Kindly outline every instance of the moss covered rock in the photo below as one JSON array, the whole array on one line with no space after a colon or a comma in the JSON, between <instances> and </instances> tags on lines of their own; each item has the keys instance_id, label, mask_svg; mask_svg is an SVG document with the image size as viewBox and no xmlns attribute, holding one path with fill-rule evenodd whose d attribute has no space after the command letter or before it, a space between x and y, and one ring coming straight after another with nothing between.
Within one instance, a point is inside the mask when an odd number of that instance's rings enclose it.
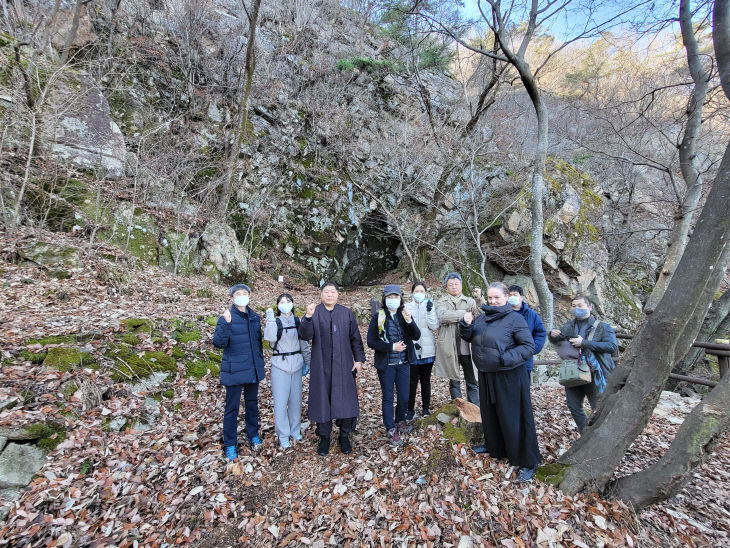
<instances>
[{"instance_id":1,"label":"moss covered rock","mask_svg":"<svg viewBox=\"0 0 730 548\"><path fill-rule=\"evenodd\" d=\"M558 463L549 463L538 468L536 472L536 477L538 480L558 486L563 480L566 472L569 467L570 466Z\"/></svg>"},{"instance_id":2,"label":"moss covered rock","mask_svg":"<svg viewBox=\"0 0 730 548\"><path fill-rule=\"evenodd\" d=\"M173 339L177 340L179 344L180 343L187 343L187 342L200 340L201 336L201 332L198 330L192 330L190 331L175 331L173 334Z\"/></svg>"},{"instance_id":3,"label":"moss covered rock","mask_svg":"<svg viewBox=\"0 0 730 548\"><path fill-rule=\"evenodd\" d=\"M83 265L78 248L38 241L25 243L20 250L20 255L22 262L35 264L41 266L51 266L64 265L73 268L78 268Z\"/></svg>"},{"instance_id":4,"label":"moss covered rock","mask_svg":"<svg viewBox=\"0 0 730 548\"><path fill-rule=\"evenodd\" d=\"M212 352L205 353L199 353L199 357L196 359L190 359L185 362L185 372L186 376L199 379L206 375L210 371L211 376L218 376L220 373L221 356Z\"/></svg>"},{"instance_id":5,"label":"moss covered rock","mask_svg":"<svg viewBox=\"0 0 730 548\"><path fill-rule=\"evenodd\" d=\"M128 346L121 344L117 344L108 346L105 352L105 356L115 361L114 365L111 372L112 379L118 382L133 380L146 377L155 372L161 372L174 373L177 369L177 363L175 358L159 351L150 351L144 352L141 356L131 350Z\"/></svg>"},{"instance_id":6,"label":"moss covered rock","mask_svg":"<svg viewBox=\"0 0 730 548\"><path fill-rule=\"evenodd\" d=\"M77 368L86 367L96 368L97 364L95 358L90 354L75 348L61 347L53 347L48 350L46 357L43 362L43 366L63 371L70 371Z\"/></svg>"},{"instance_id":7,"label":"moss covered rock","mask_svg":"<svg viewBox=\"0 0 730 548\"><path fill-rule=\"evenodd\" d=\"M129 331L136 333L146 333L150 334L155 330L152 321L153 320L141 318L127 318L121 322L124 327Z\"/></svg>"}]
</instances>

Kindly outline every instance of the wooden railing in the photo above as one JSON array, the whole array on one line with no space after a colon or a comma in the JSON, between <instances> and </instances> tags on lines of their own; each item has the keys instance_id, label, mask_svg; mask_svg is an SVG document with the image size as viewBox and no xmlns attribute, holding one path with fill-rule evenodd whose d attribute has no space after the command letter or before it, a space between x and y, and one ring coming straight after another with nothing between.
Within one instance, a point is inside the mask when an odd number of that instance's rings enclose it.
<instances>
[{"instance_id":1,"label":"wooden railing","mask_svg":"<svg viewBox=\"0 0 730 548\"><path fill-rule=\"evenodd\" d=\"M713 355L718 358L719 375L721 379L727 374L730 369L730 344L695 341L691 346L704 349L706 354ZM709 379L693 376L670 373L669 378L681 381L712 387L716 386L717 382ZM534 365L559 365L562 360L535 360ZM617 339L632 339L633 335L622 333L616 333Z\"/></svg>"}]
</instances>

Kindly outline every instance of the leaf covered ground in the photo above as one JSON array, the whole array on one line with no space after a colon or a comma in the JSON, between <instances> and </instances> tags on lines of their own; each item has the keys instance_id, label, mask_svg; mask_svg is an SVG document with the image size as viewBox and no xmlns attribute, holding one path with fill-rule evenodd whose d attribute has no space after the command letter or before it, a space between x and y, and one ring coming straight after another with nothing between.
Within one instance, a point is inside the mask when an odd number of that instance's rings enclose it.
<instances>
[{"instance_id":1,"label":"leaf covered ground","mask_svg":"<svg viewBox=\"0 0 730 548\"><path fill-rule=\"evenodd\" d=\"M228 467L221 454L223 390L214 374L191 370L190 363L209 351L213 328L208 321L227 306L226 288L201 277L179 278L155 267L135 267L109 249L84 258L84 267L68 269L69 278L57 279L53 269L12 263L15 242L0 241L5 259L0 263L0 326L3 364L0 385L0 401L17 398L17 405L0 413L0 426L51 422L62 425L66 435L49 454L45 465L14 505L6 522L0 524L0 544L16 546L163 546L176 544L202 546L268 545L407 545L442 546L465 544L467 535L476 546L718 546L730 542L730 441L726 435L687 488L675 498L637 514L620 502L589 494L567 497L548 483L516 484L509 464L474 454L467 444L447 441L439 425L419 425L400 449L387 445L380 417L380 390L371 357L359 381L361 414L349 457L334 447L328 457L318 457L313 425L305 429L303 443L281 452L274 434L271 392L268 380L262 382L259 393L263 449L254 453L242 442L240 464ZM560 388L533 387L533 401L543 460L550 463L577 437ZM158 351L175 358L177 369L162 385L146 390L116 377L108 349L125 339L139 356ZM620 473L633 471L656 459L677 429L676 422L655 416L624 459ZM317 290L302 283L273 281L261 269L254 285L253 306L267 307L285 289L293 293L297 307L317 298ZM93 365L51 370L32 358L55 347L72 347L93 357ZM159 412L149 430L133 428L149 409L149 397L159 399ZM341 293L341 304L367 303L373 290L364 288ZM434 409L448 402L447 381L434 378ZM154 329L134 332L126 318L147 318ZM28 340L66 334L91 334L62 342ZM119 433L108 427L114 418L128 419ZM89 386L99 387L97 399L90 396Z\"/></svg>"}]
</instances>

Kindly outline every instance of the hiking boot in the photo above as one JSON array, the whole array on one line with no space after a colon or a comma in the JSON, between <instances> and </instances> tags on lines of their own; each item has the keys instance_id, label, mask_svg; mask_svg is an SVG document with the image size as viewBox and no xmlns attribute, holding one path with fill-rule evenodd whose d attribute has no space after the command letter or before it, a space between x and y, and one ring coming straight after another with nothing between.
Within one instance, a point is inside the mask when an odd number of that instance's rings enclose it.
<instances>
[{"instance_id":1,"label":"hiking boot","mask_svg":"<svg viewBox=\"0 0 730 548\"><path fill-rule=\"evenodd\" d=\"M521 468L517 476L516 480L519 482L525 482L530 481L535 473L537 466L529 468L525 467Z\"/></svg>"},{"instance_id":2,"label":"hiking boot","mask_svg":"<svg viewBox=\"0 0 730 548\"><path fill-rule=\"evenodd\" d=\"M236 446L228 446L226 447L225 448L225 454L226 458L230 461L235 461L238 457Z\"/></svg>"},{"instance_id":3,"label":"hiking boot","mask_svg":"<svg viewBox=\"0 0 730 548\"><path fill-rule=\"evenodd\" d=\"M409 421L413 420L415 416L415 412L412 410L408 410L406 413L406 420Z\"/></svg>"},{"instance_id":4,"label":"hiking boot","mask_svg":"<svg viewBox=\"0 0 730 548\"><path fill-rule=\"evenodd\" d=\"M389 430L388 430L387 434L391 444L395 446L400 446L404 443L403 442L398 433L397 428L393 428Z\"/></svg>"},{"instance_id":5,"label":"hiking boot","mask_svg":"<svg viewBox=\"0 0 730 548\"><path fill-rule=\"evenodd\" d=\"M426 417L430 415L430 410L429 410L425 408L423 409L422 410L421 415L424 417Z\"/></svg>"},{"instance_id":6,"label":"hiking boot","mask_svg":"<svg viewBox=\"0 0 730 548\"><path fill-rule=\"evenodd\" d=\"M250 441L252 446L252 449L256 450L260 449L263 445L263 443L259 436L258 435L253 437Z\"/></svg>"},{"instance_id":7,"label":"hiking boot","mask_svg":"<svg viewBox=\"0 0 730 548\"><path fill-rule=\"evenodd\" d=\"M342 454L350 454L352 451L352 446L348 435L339 435L339 441L340 446Z\"/></svg>"},{"instance_id":8,"label":"hiking boot","mask_svg":"<svg viewBox=\"0 0 730 548\"><path fill-rule=\"evenodd\" d=\"M399 433L409 433L413 431L414 427L406 422L405 421L401 421L401 422L397 424L397 429Z\"/></svg>"},{"instance_id":9,"label":"hiking boot","mask_svg":"<svg viewBox=\"0 0 730 548\"><path fill-rule=\"evenodd\" d=\"M317 451L320 456L325 456L329 453L330 445L330 437L320 436L320 438Z\"/></svg>"},{"instance_id":10,"label":"hiking boot","mask_svg":"<svg viewBox=\"0 0 730 548\"><path fill-rule=\"evenodd\" d=\"M474 453L480 454L484 454L488 452L486 445L475 445L477 446L473 446L472 451L473 449Z\"/></svg>"}]
</instances>

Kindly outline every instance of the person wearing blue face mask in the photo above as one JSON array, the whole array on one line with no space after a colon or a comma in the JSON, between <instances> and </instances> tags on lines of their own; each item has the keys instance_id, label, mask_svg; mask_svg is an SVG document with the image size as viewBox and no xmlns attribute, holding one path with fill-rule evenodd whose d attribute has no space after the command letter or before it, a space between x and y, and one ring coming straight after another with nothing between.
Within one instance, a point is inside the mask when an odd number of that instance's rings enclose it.
<instances>
[{"instance_id":1,"label":"person wearing blue face mask","mask_svg":"<svg viewBox=\"0 0 730 548\"><path fill-rule=\"evenodd\" d=\"M391 444L398 446L403 444L400 434L412 431L413 427L406 423L406 411L409 397L410 375L410 366L417 358L414 342L420 339L421 332L409 309L404 307L401 288L396 284L385 285L382 302L382 309L372 315L367 334L367 345L375 351L374 364L378 372L382 393L382 408L383 422ZM394 387L397 402L394 415L393 403Z\"/></svg>"},{"instance_id":2,"label":"person wearing blue face mask","mask_svg":"<svg viewBox=\"0 0 730 548\"><path fill-rule=\"evenodd\" d=\"M615 367L612 356L618 349L617 341L613 328L605 322L599 321L592 315L593 307L588 297L580 295L574 298L571 304L571 310L574 318L558 329L551 330L548 336L550 342L557 345L563 341L567 341L580 353L578 359L584 359L591 366L592 374L592 379L590 383L572 387L566 387L566 402L580 433L583 429L588 419L583 406L587 397L592 411L596 409L599 395L603 392L606 380Z\"/></svg>"},{"instance_id":3,"label":"person wearing blue face mask","mask_svg":"<svg viewBox=\"0 0 730 548\"><path fill-rule=\"evenodd\" d=\"M226 458L232 461L237 459L238 420L241 395L243 391L245 406L246 435L255 450L263 446L259 434L258 385L265 376L261 324L258 314L248 306L251 292L250 287L245 284L236 284L230 290L232 306L219 317L213 337L213 345L223 350L220 374L220 383L226 387L226 397L223 430L224 445Z\"/></svg>"}]
</instances>

